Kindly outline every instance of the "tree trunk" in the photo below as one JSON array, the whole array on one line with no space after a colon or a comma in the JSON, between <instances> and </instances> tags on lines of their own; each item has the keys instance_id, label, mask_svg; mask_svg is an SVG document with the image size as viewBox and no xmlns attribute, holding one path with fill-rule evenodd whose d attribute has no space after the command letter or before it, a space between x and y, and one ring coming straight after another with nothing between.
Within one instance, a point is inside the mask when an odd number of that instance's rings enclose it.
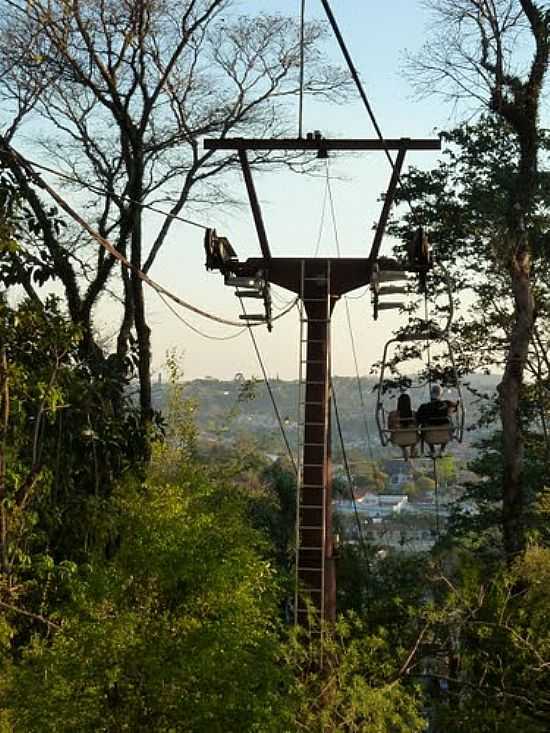
<instances>
[{"instance_id":1,"label":"tree trunk","mask_svg":"<svg viewBox=\"0 0 550 733\"><path fill-rule=\"evenodd\" d=\"M499 386L500 410L502 425L503 471L502 494L502 516L504 549L508 562L512 561L523 548L525 543L523 515L524 511L524 494L522 482L524 442L520 416L520 404L523 375L534 325L535 311L534 299L530 281L530 259L525 247L521 246L513 256L511 264L511 281L515 307L515 319L510 337L510 342L503 378Z\"/></svg>"},{"instance_id":2,"label":"tree trunk","mask_svg":"<svg viewBox=\"0 0 550 733\"><path fill-rule=\"evenodd\" d=\"M8 377L8 367L5 347L0 348L0 570L3 574L7 568L7 509L5 501L6 495L6 460L7 434L9 423L10 395Z\"/></svg>"},{"instance_id":3,"label":"tree trunk","mask_svg":"<svg viewBox=\"0 0 550 733\"><path fill-rule=\"evenodd\" d=\"M132 272L132 288L134 304L135 320L135 324L138 346L138 370L140 394L141 423L145 426L149 424L152 418L152 401L151 378L150 371L151 359L150 329L146 321L144 296L143 289L143 283L139 277Z\"/></svg>"},{"instance_id":4,"label":"tree trunk","mask_svg":"<svg viewBox=\"0 0 550 733\"><path fill-rule=\"evenodd\" d=\"M117 356L120 363L122 365L128 353L128 346L131 330L134 324L134 301L130 274L124 266L121 266L121 277L124 288L124 309L123 318L117 338Z\"/></svg>"},{"instance_id":5,"label":"tree trunk","mask_svg":"<svg viewBox=\"0 0 550 733\"><path fill-rule=\"evenodd\" d=\"M152 397L150 369L151 365L151 351L150 330L146 318L143 282L135 272L131 272L131 284L133 315L138 347L138 368L141 422L146 429L152 418ZM131 247L131 262L137 269L141 270L142 242L142 213L139 206L135 206L132 212ZM134 194L134 200L139 201L141 197Z\"/></svg>"}]
</instances>

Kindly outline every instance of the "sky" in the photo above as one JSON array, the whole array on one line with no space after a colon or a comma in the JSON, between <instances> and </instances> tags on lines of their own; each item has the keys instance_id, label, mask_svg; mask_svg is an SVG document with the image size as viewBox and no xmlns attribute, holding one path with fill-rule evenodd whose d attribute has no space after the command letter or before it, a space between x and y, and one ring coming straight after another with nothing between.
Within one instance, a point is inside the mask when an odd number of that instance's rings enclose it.
<instances>
[{"instance_id":1,"label":"sky","mask_svg":"<svg viewBox=\"0 0 550 733\"><path fill-rule=\"evenodd\" d=\"M331 6L363 82L384 137L432 137L455 121L452 110L436 98L417 100L403 73L405 50L416 51L422 47L429 18L421 0L332 0ZM320 231L325 184L324 178L273 171L255 177L271 249L274 256L312 256L320 236L319 255L336 256L335 234L327 211L324 229ZM180 356L185 379L209 376L226 380L242 372L246 377L261 376L258 362L247 331L229 340L213 340L195 332L170 312L154 291L146 289L146 301L152 336L154 378L165 371L166 352L175 350ZM338 237L342 256L367 256L381 207L379 196L386 188L392 171L382 151L329 161ZM241 308L232 288L225 287L221 274L204 269L203 231L176 221L149 275L186 301L226 319L237 320ZM360 373L367 376L401 318L395 311L386 312L374 323L369 293L364 290L351 294L349 304ZM356 93L345 106L315 104L306 96L304 103L304 131L319 130L325 137L374 138L376 134ZM271 334L263 327L253 329L270 376L291 379L297 378L299 333L298 314L295 310L275 324ZM231 211L213 206L199 214L182 212L230 239L241 260L261 254L250 211L246 205ZM333 374L347 376L356 374L344 302L336 304L332 324ZM234 0L236 13L276 12L297 17L301 0ZM214 323L179 308L180 317L208 336L224 339L238 330ZM106 335L117 333L119 313L104 300L95 313L98 328ZM409 153L405 162L429 169L437 162L437 152ZM330 34L324 49L330 62L345 65L335 38ZM320 0L306 0L306 18L325 18ZM150 237L162 221L160 216L148 212L143 229ZM292 294L277 288L274 296L276 309L292 299ZM246 193L240 175L234 176L235 192L245 201ZM390 254L391 242L385 241L381 254ZM72 203L82 211L81 202L77 197Z\"/></svg>"},{"instance_id":2,"label":"sky","mask_svg":"<svg viewBox=\"0 0 550 733\"><path fill-rule=\"evenodd\" d=\"M435 131L451 124L451 111L435 99L415 100L411 87L403 75L404 51L417 51L422 45L428 19L423 3L413 0L394 0L389 4L374 0L333 0L331 5L385 137L433 137ZM325 184L325 179L273 172L255 178L272 252L276 256L312 256L318 239ZM230 380L239 371L247 376L261 376L248 332L232 340L216 341L198 336L172 315L154 293L149 291L147 299L153 335L154 371L161 372L166 351L174 349L181 355L185 379L209 376ZM330 169L339 240L343 256L367 256L372 238L372 227L380 212L379 194L386 188L391 171L383 153L369 153L358 159L331 161ZM231 320L238 318L239 305L232 288L225 288L221 274L205 272L201 230L178 224L150 274L187 301ZM361 374L368 374L374 362L380 359L384 344L400 321L396 311L388 311L374 323L369 294L348 301ZM263 327L254 329L270 375L293 380L298 374L298 317L295 311L275 323L271 334ZM327 137L375 137L375 133L360 101L340 107L320 107L306 98L304 105L304 130L319 130ZM212 208L202 221L229 238L241 259L260 254L250 211L245 207L233 213ZM333 374L352 376L355 372L344 302L337 303L332 324ZM239 2L243 14L258 11L298 14L299 0ZM188 322L212 336L229 336L234 331L184 311L180 312ZM319 255L336 256L335 240L330 217L326 217ZM436 162L437 153L409 153L407 162L429 168ZM324 16L319 0L306 0L306 14L311 18ZM336 41L331 37L325 48L331 60L343 64ZM293 295L280 289L274 305L288 301ZM385 243L382 254L389 254L391 243ZM236 182L245 197L244 184L236 178ZM350 295L363 295L364 290Z\"/></svg>"}]
</instances>

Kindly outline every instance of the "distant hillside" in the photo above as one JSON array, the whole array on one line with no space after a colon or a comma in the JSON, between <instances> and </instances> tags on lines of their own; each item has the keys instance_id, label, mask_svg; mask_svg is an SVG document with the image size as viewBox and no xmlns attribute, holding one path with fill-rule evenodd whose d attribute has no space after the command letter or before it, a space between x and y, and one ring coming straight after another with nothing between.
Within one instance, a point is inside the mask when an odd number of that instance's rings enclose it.
<instances>
[{"instance_id":1,"label":"distant hillside","mask_svg":"<svg viewBox=\"0 0 550 733\"><path fill-rule=\"evenodd\" d=\"M233 439L251 433L267 448L279 453L281 444L278 427L269 395L263 381L245 383L236 380L196 379L184 384L184 396L197 402L196 420L201 434ZM359 396L356 378L334 377L333 382L345 440L349 447L366 448L366 434L367 428L373 451L380 454L382 450L379 441L375 418L377 382L372 378L362 378L361 382L366 410L364 414ZM271 379L271 387L291 442L295 443L297 436L298 382ZM489 394L494 393L499 379L496 375L473 377L468 380L476 391ZM479 400L463 385L463 393L468 425L475 423L479 415ZM154 389L154 404L157 409L163 409L167 388L165 384L155 384ZM414 406L428 399L428 388L410 391ZM464 449L468 454L479 434L474 431L466 431ZM389 397L384 404L386 411L394 408Z\"/></svg>"}]
</instances>

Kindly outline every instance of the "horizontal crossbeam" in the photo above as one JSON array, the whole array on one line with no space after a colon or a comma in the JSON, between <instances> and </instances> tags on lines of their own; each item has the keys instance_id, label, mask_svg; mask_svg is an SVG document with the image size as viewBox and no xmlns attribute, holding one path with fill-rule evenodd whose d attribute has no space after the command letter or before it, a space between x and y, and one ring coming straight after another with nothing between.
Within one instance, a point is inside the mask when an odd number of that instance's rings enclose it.
<instances>
[{"instance_id":1,"label":"horizontal crossbeam","mask_svg":"<svg viewBox=\"0 0 550 733\"><path fill-rule=\"evenodd\" d=\"M273 139L251 138L226 138L222 139L204 139L204 149L211 150L279 150L297 151L302 150L325 151L329 150L352 151L416 150L441 150L441 139L414 139L410 138L388 139L382 141L378 139L336 139L314 138L277 138Z\"/></svg>"}]
</instances>

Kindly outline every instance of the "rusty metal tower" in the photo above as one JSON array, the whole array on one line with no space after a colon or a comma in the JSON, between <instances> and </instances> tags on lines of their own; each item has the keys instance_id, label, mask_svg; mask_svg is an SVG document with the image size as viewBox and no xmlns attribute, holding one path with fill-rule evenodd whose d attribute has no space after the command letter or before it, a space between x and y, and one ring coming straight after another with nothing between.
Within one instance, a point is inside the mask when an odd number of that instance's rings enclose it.
<instances>
[{"instance_id":1,"label":"rusty metal tower","mask_svg":"<svg viewBox=\"0 0 550 733\"><path fill-rule=\"evenodd\" d=\"M298 481L297 544L297 591L295 607L295 622L306 623L308 598L317 611L320 622L334 620L336 613L336 583L332 529L331 442L331 401L330 328L332 312L338 299L347 292L371 283L375 270L377 281L389 280L403 270L421 272L427 265L413 257L406 263L378 256L406 152L410 150L440 150L440 139L324 139L317 133L295 139L238 139L205 140L205 149L237 151L240 161L262 255L240 262L228 241L209 230L206 240L207 268L221 270L227 284L241 289L239 293L242 297L263 298L266 313L248 315L249 321L264 321L271 327L269 284L275 284L295 293L301 299L307 331L303 340L305 376L303 404L303 429ZM363 258L326 258L272 257L247 154L249 150L312 151L319 157L327 157L331 151L398 151L369 255Z\"/></svg>"}]
</instances>

